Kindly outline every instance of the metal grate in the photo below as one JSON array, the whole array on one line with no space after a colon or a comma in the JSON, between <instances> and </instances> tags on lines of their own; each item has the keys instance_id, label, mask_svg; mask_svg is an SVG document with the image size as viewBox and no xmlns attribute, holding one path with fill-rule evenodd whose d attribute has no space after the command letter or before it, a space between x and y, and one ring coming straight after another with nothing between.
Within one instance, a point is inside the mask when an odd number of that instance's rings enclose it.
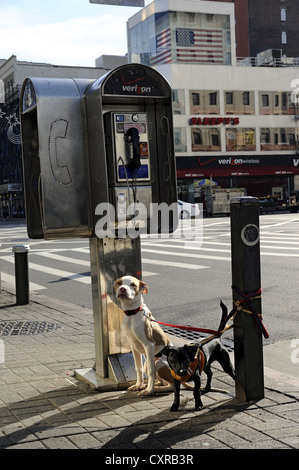
<instances>
[{"instance_id":1,"label":"metal grate","mask_svg":"<svg viewBox=\"0 0 299 470\"><path fill-rule=\"evenodd\" d=\"M61 325L44 321L40 322L36 321L10 321L8 322L4 321L0 321L0 336L6 336L10 335L14 336L23 335L33 335L43 333L48 333L61 328Z\"/></svg>"},{"instance_id":2,"label":"metal grate","mask_svg":"<svg viewBox=\"0 0 299 470\"><path fill-rule=\"evenodd\" d=\"M161 325L163 329L163 331L167 334L173 335L183 339L186 339L186 341L190 342L194 341L197 342L202 340L210 335L200 333L186 330L182 330L177 328L172 328L164 327ZM221 337L221 340L222 344L230 351L228 352L233 352L234 350L234 344L233 340L226 338Z\"/></svg>"}]
</instances>

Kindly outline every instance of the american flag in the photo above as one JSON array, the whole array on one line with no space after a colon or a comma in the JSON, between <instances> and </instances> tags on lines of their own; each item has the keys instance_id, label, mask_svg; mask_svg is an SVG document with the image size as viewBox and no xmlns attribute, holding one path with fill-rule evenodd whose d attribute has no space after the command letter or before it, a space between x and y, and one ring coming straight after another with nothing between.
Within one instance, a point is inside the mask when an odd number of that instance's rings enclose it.
<instances>
[{"instance_id":1,"label":"american flag","mask_svg":"<svg viewBox=\"0 0 299 470\"><path fill-rule=\"evenodd\" d=\"M167 28L156 36L156 55L151 58L151 65L174 62L189 63L201 63L210 62L222 64L224 63L223 41L223 31L220 29L176 28L175 33L175 46L173 49L173 53L175 50L175 57L172 53L171 46L171 29Z\"/></svg>"},{"instance_id":2,"label":"american flag","mask_svg":"<svg viewBox=\"0 0 299 470\"><path fill-rule=\"evenodd\" d=\"M153 65L161 63L169 63L172 61L171 42L171 28L166 28L168 29L165 29L156 36L156 55L151 58L151 65Z\"/></svg>"}]
</instances>

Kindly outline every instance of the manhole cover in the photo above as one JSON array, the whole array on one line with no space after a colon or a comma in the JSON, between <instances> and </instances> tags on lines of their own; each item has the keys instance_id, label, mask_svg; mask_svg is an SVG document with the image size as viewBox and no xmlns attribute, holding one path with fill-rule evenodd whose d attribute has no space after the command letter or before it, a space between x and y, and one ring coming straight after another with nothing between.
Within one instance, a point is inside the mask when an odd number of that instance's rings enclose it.
<instances>
[{"instance_id":1,"label":"manhole cover","mask_svg":"<svg viewBox=\"0 0 299 470\"><path fill-rule=\"evenodd\" d=\"M191 342L193 341L198 342L204 339L210 335L200 333L186 330L182 330L178 328L171 328L163 327L163 331L167 334L173 335L186 340L186 342ZM231 353L234 349L234 341L227 338L223 338L222 336L221 341L222 343Z\"/></svg>"},{"instance_id":2,"label":"manhole cover","mask_svg":"<svg viewBox=\"0 0 299 470\"><path fill-rule=\"evenodd\" d=\"M43 322L33 321L10 321L8 322L4 321L0 321L0 336L4 336L13 335L11 336L20 335L32 335L42 333L48 333L61 328L61 325L44 321Z\"/></svg>"}]
</instances>

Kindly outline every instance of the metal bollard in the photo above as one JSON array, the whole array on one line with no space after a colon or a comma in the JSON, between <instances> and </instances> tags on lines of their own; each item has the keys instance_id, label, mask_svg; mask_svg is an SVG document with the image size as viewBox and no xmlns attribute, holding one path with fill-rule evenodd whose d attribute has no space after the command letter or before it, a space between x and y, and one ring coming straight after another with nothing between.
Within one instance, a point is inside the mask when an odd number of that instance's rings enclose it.
<instances>
[{"instance_id":1,"label":"metal bollard","mask_svg":"<svg viewBox=\"0 0 299 470\"><path fill-rule=\"evenodd\" d=\"M252 293L250 304L255 312L261 314L262 304L260 295L254 295L261 289L260 256L259 229L259 203L257 198L249 197L231 199L231 242L232 264L232 283L237 289L233 291L233 298L234 302L242 303L243 298L242 294ZM244 308L237 312L234 322L234 340L236 383L236 398L244 402L258 400L264 398L264 380L262 335L259 329L256 318L251 312L248 302L244 302Z\"/></svg>"},{"instance_id":2,"label":"metal bollard","mask_svg":"<svg viewBox=\"0 0 299 470\"><path fill-rule=\"evenodd\" d=\"M29 303L29 278L28 259L29 245L18 245L13 247L12 252L13 250L15 261L15 275L16 297L16 305L24 305Z\"/></svg>"}]
</instances>

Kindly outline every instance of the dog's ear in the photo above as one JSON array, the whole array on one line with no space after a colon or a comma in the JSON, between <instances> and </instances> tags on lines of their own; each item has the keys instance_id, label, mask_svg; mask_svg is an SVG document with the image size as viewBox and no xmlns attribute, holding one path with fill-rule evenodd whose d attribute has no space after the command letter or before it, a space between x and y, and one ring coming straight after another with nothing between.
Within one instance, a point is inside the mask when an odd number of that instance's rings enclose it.
<instances>
[{"instance_id":1,"label":"dog's ear","mask_svg":"<svg viewBox=\"0 0 299 470\"><path fill-rule=\"evenodd\" d=\"M115 290L116 291L119 286L120 286L122 282L121 278L118 279L114 282L113 286Z\"/></svg>"},{"instance_id":2,"label":"dog's ear","mask_svg":"<svg viewBox=\"0 0 299 470\"><path fill-rule=\"evenodd\" d=\"M190 360L193 361L198 348L198 345L194 344L187 344L189 345L184 345L184 347L188 355Z\"/></svg>"},{"instance_id":3,"label":"dog's ear","mask_svg":"<svg viewBox=\"0 0 299 470\"><path fill-rule=\"evenodd\" d=\"M163 355L168 356L169 353L171 348L170 346L165 346L161 351L156 354L155 353L155 357L162 357Z\"/></svg>"},{"instance_id":4,"label":"dog's ear","mask_svg":"<svg viewBox=\"0 0 299 470\"><path fill-rule=\"evenodd\" d=\"M145 294L149 293L148 292L148 286L145 282L141 281L139 281L140 289L140 291L144 293Z\"/></svg>"}]
</instances>

